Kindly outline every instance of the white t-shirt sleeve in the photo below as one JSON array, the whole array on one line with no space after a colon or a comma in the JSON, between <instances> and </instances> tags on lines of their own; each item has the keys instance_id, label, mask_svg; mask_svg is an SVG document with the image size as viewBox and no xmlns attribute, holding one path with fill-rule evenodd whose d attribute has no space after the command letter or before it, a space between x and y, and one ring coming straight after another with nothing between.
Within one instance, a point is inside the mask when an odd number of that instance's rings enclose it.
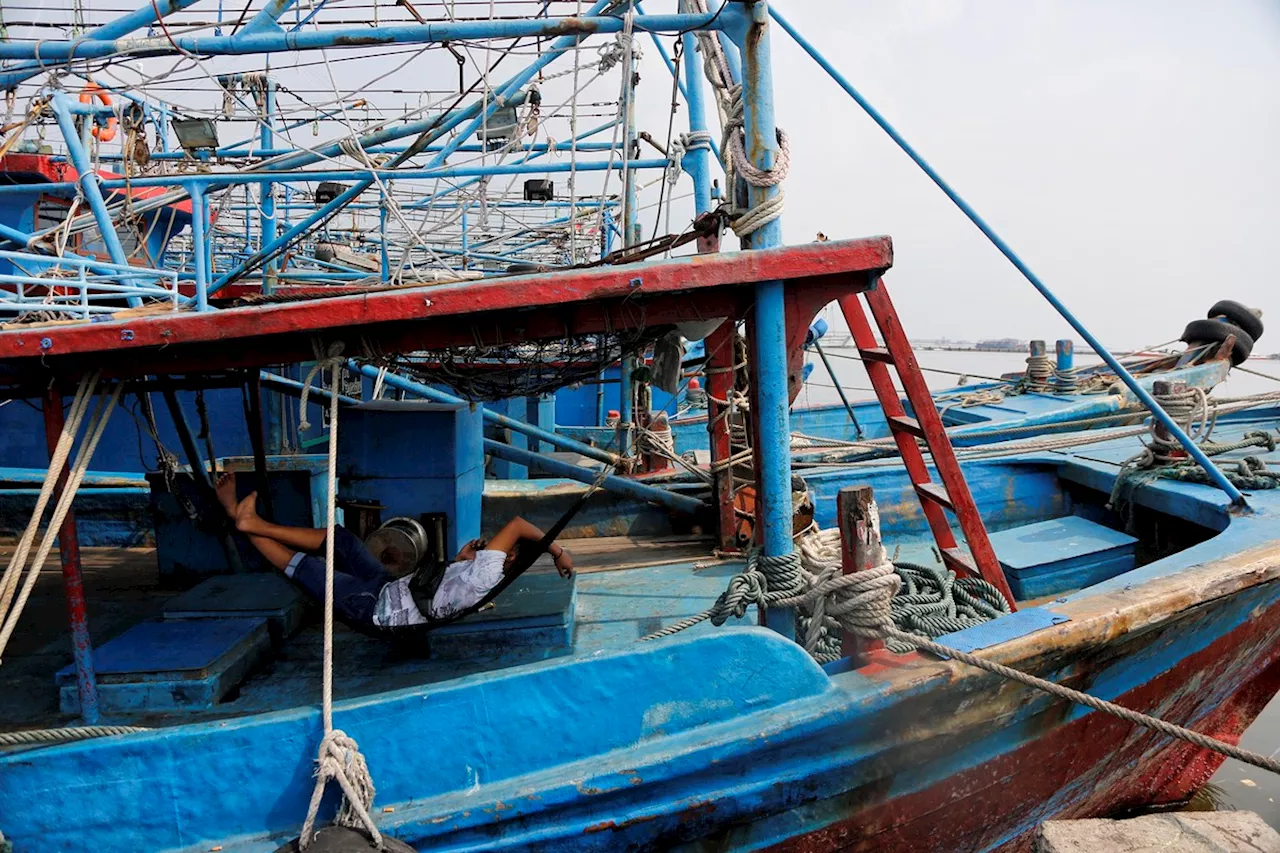
<instances>
[{"instance_id":1,"label":"white t-shirt sleeve","mask_svg":"<svg viewBox=\"0 0 1280 853\"><path fill-rule=\"evenodd\" d=\"M438 619L449 618L458 612L472 607L489 593L502 579L506 553L501 551L483 550L478 552L473 560L456 562L447 568L432 601L431 616Z\"/></svg>"}]
</instances>

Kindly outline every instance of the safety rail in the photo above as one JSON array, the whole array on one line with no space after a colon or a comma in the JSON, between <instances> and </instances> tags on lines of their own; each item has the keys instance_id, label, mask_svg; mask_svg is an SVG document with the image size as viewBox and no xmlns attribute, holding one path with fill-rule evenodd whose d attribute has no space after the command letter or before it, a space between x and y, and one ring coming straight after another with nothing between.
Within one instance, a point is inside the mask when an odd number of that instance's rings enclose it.
<instances>
[{"instance_id":1,"label":"safety rail","mask_svg":"<svg viewBox=\"0 0 1280 853\"><path fill-rule=\"evenodd\" d=\"M58 320L79 320L87 322L105 318L128 307L130 299L144 300L153 304L170 303L175 311L186 300L180 295L177 271L120 265L88 258L58 257L0 249L0 262L9 262L20 273L0 273L0 318L21 316L37 312L55 312Z\"/></svg>"}]
</instances>

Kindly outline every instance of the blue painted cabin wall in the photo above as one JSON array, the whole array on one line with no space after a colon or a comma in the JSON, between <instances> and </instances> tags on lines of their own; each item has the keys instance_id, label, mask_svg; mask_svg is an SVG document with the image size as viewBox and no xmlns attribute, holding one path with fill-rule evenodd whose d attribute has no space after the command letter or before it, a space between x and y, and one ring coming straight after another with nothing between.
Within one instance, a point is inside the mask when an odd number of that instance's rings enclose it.
<instances>
[{"instance_id":1,"label":"blue painted cabin wall","mask_svg":"<svg viewBox=\"0 0 1280 853\"><path fill-rule=\"evenodd\" d=\"M559 427L599 426L597 396L599 386L595 383L584 383L559 389L555 395L556 404L555 418ZM621 410L621 396L619 380L620 369L615 366L604 370L604 382L603 409L606 414L610 410ZM656 388L651 389L653 412L662 411L674 416L680 399Z\"/></svg>"},{"instance_id":2,"label":"blue painted cabin wall","mask_svg":"<svg viewBox=\"0 0 1280 853\"><path fill-rule=\"evenodd\" d=\"M1022 461L988 460L967 462L962 466L968 483L988 530L999 530L1067 515L1072 511L1071 501L1058 484L1057 465ZM815 504L815 520L822 528L836 527L836 496L841 488L856 485L871 485L879 508L883 537L891 546L893 537L918 537L928 535L928 526L916 494L903 467L892 465L829 470L816 473L799 472L807 484ZM930 468L931 478L938 480L936 470Z\"/></svg>"},{"instance_id":3,"label":"blue painted cabin wall","mask_svg":"<svg viewBox=\"0 0 1280 853\"><path fill-rule=\"evenodd\" d=\"M106 429L92 460L92 470L140 473L158 469L156 449L146 428L137 397L130 395L122 398ZM43 417L39 401L15 400L0 406L0 467L32 468L47 465L48 455L45 440ZM314 403L308 405L310 429L301 435L297 432L298 402L296 398L264 391L262 402L268 453L279 453L282 443L292 449L325 436L323 405ZM204 393L215 453L219 456L249 456L252 452L246 425L241 390L233 388L208 390ZM161 441L170 452L181 456L181 444L161 394L153 392L151 398ZM178 392L178 397L193 433L200 431L194 392ZM300 378L300 368L296 365L280 372L295 379ZM204 442L198 441L200 453L205 454ZM66 396L64 406L69 407L72 399Z\"/></svg>"},{"instance_id":4,"label":"blue painted cabin wall","mask_svg":"<svg viewBox=\"0 0 1280 853\"><path fill-rule=\"evenodd\" d=\"M380 401L347 408L339 429L338 470L341 494L355 499L375 501L387 507L382 512L383 520L397 516L417 517L424 513L443 512L448 516L447 551L452 555L466 542L479 536L484 485L483 418L479 405Z\"/></svg>"}]
</instances>

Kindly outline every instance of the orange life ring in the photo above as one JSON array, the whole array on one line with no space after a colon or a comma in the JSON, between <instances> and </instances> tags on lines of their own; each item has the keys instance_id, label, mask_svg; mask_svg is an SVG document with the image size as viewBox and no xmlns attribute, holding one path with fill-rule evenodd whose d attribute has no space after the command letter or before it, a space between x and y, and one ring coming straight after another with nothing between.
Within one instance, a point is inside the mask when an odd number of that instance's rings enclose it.
<instances>
[{"instance_id":1,"label":"orange life ring","mask_svg":"<svg viewBox=\"0 0 1280 853\"><path fill-rule=\"evenodd\" d=\"M103 105L109 106L113 104L110 94L106 92L96 83L89 83L82 90L79 96L80 104L91 104L96 97ZM117 118L113 115L108 118L105 126L98 123L98 118L94 117L94 125L92 129L92 136L100 142L110 142L117 134Z\"/></svg>"}]
</instances>

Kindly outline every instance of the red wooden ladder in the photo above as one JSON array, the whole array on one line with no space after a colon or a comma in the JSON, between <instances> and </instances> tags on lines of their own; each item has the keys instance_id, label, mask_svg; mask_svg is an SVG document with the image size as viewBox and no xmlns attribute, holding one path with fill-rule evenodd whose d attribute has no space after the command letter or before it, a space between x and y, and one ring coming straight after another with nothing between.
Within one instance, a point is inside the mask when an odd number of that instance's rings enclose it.
<instances>
[{"instance_id":1,"label":"red wooden ladder","mask_svg":"<svg viewBox=\"0 0 1280 853\"><path fill-rule=\"evenodd\" d=\"M945 565L961 576L979 576L994 585L1014 608L1013 598L932 397L882 279L863 295L880 331L884 346L878 344L857 293L840 298L840 305L890 429ZM946 512L955 513L969 550L968 555L958 546ZM892 380L889 367L894 366L915 418L908 416ZM918 440L923 438L942 483L933 483Z\"/></svg>"}]
</instances>

